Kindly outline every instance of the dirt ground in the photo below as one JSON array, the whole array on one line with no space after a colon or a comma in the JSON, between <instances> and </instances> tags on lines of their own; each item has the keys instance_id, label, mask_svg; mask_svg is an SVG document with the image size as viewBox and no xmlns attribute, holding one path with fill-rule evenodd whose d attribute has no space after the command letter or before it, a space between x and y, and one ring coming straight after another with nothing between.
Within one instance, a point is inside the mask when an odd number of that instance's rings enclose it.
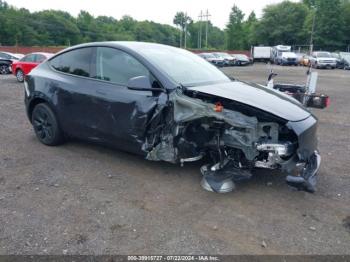
<instances>
[{"instance_id":1,"label":"dirt ground","mask_svg":"<svg viewBox=\"0 0 350 262\"><path fill-rule=\"evenodd\" d=\"M330 109L313 111L320 119L319 132L319 147L323 160L319 176L318 190L315 194L293 191L285 184L284 175L258 171L250 181L239 183L235 192L221 195L204 191L200 186L199 163L189 164L184 167L163 163L150 162L134 155L81 142L72 141L59 147L47 147L38 142L26 117L23 102L23 87L11 76L0 76L0 254L303 254L350 254L350 163L349 159L350 141L350 71L334 70L320 70L319 90L330 95L332 104ZM223 69L226 73L243 80L265 83L269 70L265 65ZM289 67L276 67L278 81L305 82L305 68Z\"/></svg>"}]
</instances>

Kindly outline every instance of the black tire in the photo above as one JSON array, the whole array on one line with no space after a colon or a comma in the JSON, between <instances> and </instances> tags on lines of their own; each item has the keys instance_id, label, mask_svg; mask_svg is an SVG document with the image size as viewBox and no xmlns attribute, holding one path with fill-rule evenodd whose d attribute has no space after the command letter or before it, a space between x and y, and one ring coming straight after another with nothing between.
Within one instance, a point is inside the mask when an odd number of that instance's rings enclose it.
<instances>
[{"instance_id":1,"label":"black tire","mask_svg":"<svg viewBox=\"0 0 350 262\"><path fill-rule=\"evenodd\" d=\"M19 69L16 71L16 75L17 81L22 83L23 81L24 83L24 72L20 69Z\"/></svg>"},{"instance_id":2,"label":"black tire","mask_svg":"<svg viewBox=\"0 0 350 262\"><path fill-rule=\"evenodd\" d=\"M0 74L4 74L2 75L8 74L10 73L9 66L10 65L5 64L1 64L0 67Z\"/></svg>"},{"instance_id":3,"label":"black tire","mask_svg":"<svg viewBox=\"0 0 350 262\"><path fill-rule=\"evenodd\" d=\"M35 133L40 142L46 145L51 146L55 146L63 143L63 134L60 128L56 117L54 113L48 105L44 103L36 105L32 113L32 124L34 128Z\"/></svg>"}]
</instances>

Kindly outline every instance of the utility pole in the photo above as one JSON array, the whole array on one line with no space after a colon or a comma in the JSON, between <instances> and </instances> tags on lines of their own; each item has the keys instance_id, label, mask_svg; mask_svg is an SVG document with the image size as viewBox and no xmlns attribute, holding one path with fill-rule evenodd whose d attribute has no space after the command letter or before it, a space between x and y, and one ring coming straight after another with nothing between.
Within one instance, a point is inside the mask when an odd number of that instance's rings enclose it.
<instances>
[{"instance_id":1,"label":"utility pole","mask_svg":"<svg viewBox=\"0 0 350 262\"><path fill-rule=\"evenodd\" d=\"M312 6L314 12L313 16L312 29L311 33L310 46L310 55L312 54L314 45L313 46L315 26L316 14L316 7L314 6Z\"/></svg>"},{"instance_id":2,"label":"utility pole","mask_svg":"<svg viewBox=\"0 0 350 262\"><path fill-rule=\"evenodd\" d=\"M185 30L184 34L185 32L184 39L184 47L186 50L187 44L187 19L188 21L187 16L188 18L187 13L186 11L185 16L185 29L183 30Z\"/></svg>"},{"instance_id":3,"label":"utility pole","mask_svg":"<svg viewBox=\"0 0 350 262\"><path fill-rule=\"evenodd\" d=\"M198 49L201 49L202 47L202 20L204 16L203 13L202 9L199 16L198 15L199 21L199 27L198 42Z\"/></svg>"},{"instance_id":4,"label":"utility pole","mask_svg":"<svg viewBox=\"0 0 350 262\"><path fill-rule=\"evenodd\" d=\"M207 9L205 14L204 15L206 23L206 47L208 50L208 30L209 18L211 15L209 13L208 9Z\"/></svg>"},{"instance_id":5,"label":"utility pole","mask_svg":"<svg viewBox=\"0 0 350 262\"><path fill-rule=\"evenodd\" d=\"M180 33L180 49L182 47L182 43L183 29L182 24L183 26L183 17L181 17Z\"/></svg>"}]
</instances>

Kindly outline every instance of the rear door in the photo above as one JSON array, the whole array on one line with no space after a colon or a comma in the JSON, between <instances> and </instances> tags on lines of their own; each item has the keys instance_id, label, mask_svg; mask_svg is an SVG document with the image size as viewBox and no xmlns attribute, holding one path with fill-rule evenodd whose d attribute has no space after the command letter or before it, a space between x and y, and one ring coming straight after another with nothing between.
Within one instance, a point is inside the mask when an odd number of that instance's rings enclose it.
<instances>
[{"instance_id":1,"label":"rear door","mask_svg":"<svg viewBox=\"0 0 350 262\"><path fill-rule=\"evenodd\" d=\"M52 92L52 96L51 101L55 101L57 113L63 130L72 136L87 139L98 139L98 134L96 134L96 122L100 113L95 106L93 98L95 94L95 83L90 79L91 75L91 61L93 52L93 48L89 47L87 48L81 48L66 52L50 60L49 63L53 69L57 71L50 79L49 87Z\"/></svg>"},{"instance_id":2,"label":"rear door","mask_svg":"<svg viewBox=\"0 0 350 262\"><path fill-rule=\"evenodd\" d=\"M21 59L20 64L20 66L25 75L29 74L32 69L37 65L36 60L36 55L34 54L30 54Z\"/></svg>"}]
</instances>

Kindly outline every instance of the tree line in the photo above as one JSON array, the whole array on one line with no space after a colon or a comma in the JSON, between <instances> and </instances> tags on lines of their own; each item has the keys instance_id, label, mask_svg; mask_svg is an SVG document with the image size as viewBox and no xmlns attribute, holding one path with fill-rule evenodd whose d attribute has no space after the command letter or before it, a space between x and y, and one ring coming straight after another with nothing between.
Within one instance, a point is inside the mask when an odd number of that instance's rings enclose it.
<instances>
[{"instance_id":1,"label":"tree line","mask_svg":"<svg viewBox=\"0 0 350 262\"><path fill-rule=\"evenodd\" d=\"M253 45L266 45L271 46L279 44L302 46L310 45L312 37L315 47L332 50L344 50L350 43L350 0L302 0L298 2L284 1L280 3L266 6L263 10L261 18L257 18L254 12L247 15L235 5L232 7L226 28L222 29L215 26L210 22L200 21L195 21L183 12L178 12L173 19L174 26L157 23L150 21L138 21L129 16L124 16L120 19L104 16L95 17L85 11L81 11L78 16L74 17L67 12L52 10L33 12L23 8L18 9L7 4L4 0L0 0L0 45L50 46L67 46L85 42L118 40L119 41L141 41L154 42L183 47L195 49L199 47L209 49L248 50ZM206 40L206 32L209 32Z\"/></svg>"}]
</instances>

